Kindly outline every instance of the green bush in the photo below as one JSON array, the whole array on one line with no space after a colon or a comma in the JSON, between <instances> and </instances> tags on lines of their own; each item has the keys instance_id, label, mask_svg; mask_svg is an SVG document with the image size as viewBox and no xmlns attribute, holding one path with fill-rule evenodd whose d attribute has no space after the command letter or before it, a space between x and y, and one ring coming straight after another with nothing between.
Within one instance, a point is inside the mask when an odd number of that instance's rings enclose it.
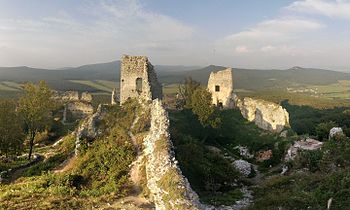
<instances>
[{"instance_id":1,"label":"green bush","mask_svg":"<svg viewBox=\"0 0 350 210\"><path fill-rule=\"evenodd\" d=\"M327 205L327 201L331 198L333 198L333 203L331 209L348 209L349 205L349 200L350 174L350 170L342 170L334 173L326 173L322 174L318 173L309 173L297 174L289 176L276 176L266 180L255 190L255 200L253 205L248 208L252 210L264 208L265 209L276 209L279 207L286 209L325 209Z\"/></svg>"},{"instance_id":2,"label":"green bush","mask_svg":"<svg viewBox=\"0 0 350 210\"><path fill-rule=\"evenodd\" d=\"M67 158L68 157L67 155L63 153L59 153L50 157L46 160L38 163L30 167L23 172L22 176L27 177L32 176L36 176L40 175L44 172L51 170L56 167L60 164L64 162Z\"/></svg>"},{"instance_id":3,"label":"green bush","mask_svg":"<svg viewBox=\"0 0 350 210\"><path fill-rule=\"evenodd\" d=\"M301 150L303 151L299 151L298 155L295 161L295 167L298 168L307 168L309 171L314 172L318 171L320 168L320 162L323 156L323 152L320 150L315 150L311 151L305 150Z\"/></svg>"}]
</instances>

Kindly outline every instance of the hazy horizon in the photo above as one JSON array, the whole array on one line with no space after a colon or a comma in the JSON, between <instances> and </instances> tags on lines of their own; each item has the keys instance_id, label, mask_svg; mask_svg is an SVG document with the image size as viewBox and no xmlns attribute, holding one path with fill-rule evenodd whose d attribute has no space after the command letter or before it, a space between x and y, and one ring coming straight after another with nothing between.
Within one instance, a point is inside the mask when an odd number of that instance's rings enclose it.
<instances>
[{"instance_id":1,"label":"hazy horizon","mask_svg":"<svg viewBox=\"0 0 350 210\"><path fill-rule=\"evenodd\" d=\"M219 2L198 0L189 2L184 0L174 2L169 0L107 0L71 1L67 0L43 1L0 0L0 66L27 66L37 68L54 69L119 60L122 54L147 55L154 64L165 65L204 66L213 65L230 66L236 68L275 69L286 69L296 66L346 71L350 68L350 60L346 57L350 48L349 31L350 21L350 0L282 0L277 2L272 0L233 1L225 0Z\"/></svg>"}]
</instances>

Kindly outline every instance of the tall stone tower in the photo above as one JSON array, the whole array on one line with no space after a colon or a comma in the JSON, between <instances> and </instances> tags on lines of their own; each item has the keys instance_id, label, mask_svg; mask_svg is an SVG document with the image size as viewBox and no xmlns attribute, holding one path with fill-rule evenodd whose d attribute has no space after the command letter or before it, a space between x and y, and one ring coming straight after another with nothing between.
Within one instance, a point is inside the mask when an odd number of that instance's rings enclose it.
<instances>
[{"instance_id":1,"label":"tall stone tower","mask_svg":"<svg viewBox=\"0 0 350 210\"><path fill-rule=\"evenodd\" d=\"M129 98L137 98L148 101L158 98L161 99L162 97L162 87L158 80L152 64L149 62L147 57L143 56L134 56L124 55L122 58L121 67L120 74L121 72L120 81L120 104L122 104Z\"/></svg>"},{"instance_id":2,"label":"tall stone tower","mask_svg":"<svg viewBox=\"0 0 350 210\"><path fill-rule=\"evenodd\" d=\"M208 83L208 89L212 94L212 103L216 105L225 108L233 108L235 105L235 95L233 92L233 75L231 67L226 69L215 73L211 72Z\"/></svg>"}]
</instances>

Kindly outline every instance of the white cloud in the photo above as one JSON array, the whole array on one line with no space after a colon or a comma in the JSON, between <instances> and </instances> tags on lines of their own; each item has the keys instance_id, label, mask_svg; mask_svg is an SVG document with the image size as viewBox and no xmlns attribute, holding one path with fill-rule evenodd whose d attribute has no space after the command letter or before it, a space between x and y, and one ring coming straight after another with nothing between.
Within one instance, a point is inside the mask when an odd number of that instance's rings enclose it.
<instances>
[{"instance_id":1,"label":"white cloud","mask_svg":"<svg viewBox=\"0 0 350 210\"><path fill-rule=\"evenodd\" d=\"M261 51L264 52L270 52L275 50L276 48L276 47L269 45L261 47Z\"/></svg>"},{"instance_id":2,"label":"white cloud","mask_svg":"<svg viewBox=\"0 0 350 210\"><path fill-rule=\"evenodd\" d=\"M350 18L350 2L346 0L331 0L333 1L327 0L305 0L301 1L298 1L294 2L286 8L289 10L305 13L314 14L326 15L325 16L336 18Z\"/></svg>"},{"instance_id":3,"label":"white cloud","mask_svg":"<svg viewBox=\"0 0 350 210\"><path fill-rule=\"evenodd\" d=\"M245 53L249 52L249 49L245 46L237 46L235 49L236 52L239 53Z\"/></svg>"},{"instance_id":4,"label":"white cloud","mask_svg":"<svg viewBox=\"0 0 350 210\"><path fill-rule=\"evenodd\" d=\"M194 29L188 25L171 17L149 11L137 0L123 1L125 0L116 0L112 1L98 1L93 4L87 4L83 10L83 14L69 14L65 12L48 17L43 17L40 19L0 19L0 46L7 46L0 53L0 65L25 65L47 67L60 67L64 65L70 66L119 59L120 55L125 53L140 54L156 53L164 55L184 51L186 46L181 42L193 39ZM155 52L155 49L163 49L163 52ZM81 12L81 8L76 8L77 12ZM80 16L85 16L82 20Z\"/></svg>"},{"instance_id":5,"label":"white cloud","mask_svg":"<svg viewBox=\"0 0 350 210\"><path fill-rule=\"evenodd\" d=\"M293 17L282 17L278 18L269 20L258 23L255 27L233 34L229 35L222 39L217 42L219 51L220 50L227 53L231 51L231 53L233 48L235 52L256 52L260 51L265 52L270 52L275 51L281 53L288 53L290 48L290 53L295 53L295 50L288 46L289 43L295 42L297 39L302 37L302 34L325 27L324 25L318 22L310 20L297 18ZM240 49L241 45L246 48ZM244 49L251 49L249 51Z\"/></svg>"}]
</instances>

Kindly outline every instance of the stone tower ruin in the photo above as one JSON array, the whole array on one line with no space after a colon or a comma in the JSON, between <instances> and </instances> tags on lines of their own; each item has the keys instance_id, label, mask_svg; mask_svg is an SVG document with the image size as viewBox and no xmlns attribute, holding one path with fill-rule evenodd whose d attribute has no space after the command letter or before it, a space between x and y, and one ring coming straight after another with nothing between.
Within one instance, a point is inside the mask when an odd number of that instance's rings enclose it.
<instances>
[{"instance_id":1,"label":"stone tower ruin","mask_svg":"<svg viewBox=\"0 0 350 210\"><path fill-rule=\"evenodd\" d=\"M161 99L162 97L162 88L160 83L158 82L156 73L155 73L153 65L149 62L147 56L135 56L123 55L121 64L120 89L120 104L122 104L129 98L136 98L148 101L158 98Z\"/></svg>"},{"instance_id":2,"label":"stone tower ruin","mask_svg":"<svg viewBox=\"0 0 350 210\"><path fill-rule=\"evenodd\" d=\"M235 105L235 95L233 92L233 75L231 67L221 71L216 72L211 72L208 83L208 90L211 92L212 96L212 103L220 107L227 108L233 108Z\"/></svg>"}]
</instances>

